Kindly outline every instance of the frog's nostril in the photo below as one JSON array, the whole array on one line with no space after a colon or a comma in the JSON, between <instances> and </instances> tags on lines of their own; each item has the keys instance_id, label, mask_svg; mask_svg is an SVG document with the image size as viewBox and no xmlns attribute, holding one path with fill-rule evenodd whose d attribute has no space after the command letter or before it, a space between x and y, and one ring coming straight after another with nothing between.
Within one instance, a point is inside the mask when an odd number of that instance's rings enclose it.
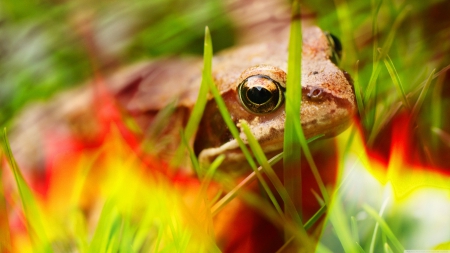
<instances>
[{"instance_id":1,"label":"frog's nostril","mask_svg":"<svg viewBox=\"0 0 450 253\"><path fill-rule=\"evenodd\" d=\"M308 97L313 100L317 100L321 99L323 94L323 89L321 88L316 88L318 87L310 89L308 93L307 94Z\"/></svg>"}]
</instances>

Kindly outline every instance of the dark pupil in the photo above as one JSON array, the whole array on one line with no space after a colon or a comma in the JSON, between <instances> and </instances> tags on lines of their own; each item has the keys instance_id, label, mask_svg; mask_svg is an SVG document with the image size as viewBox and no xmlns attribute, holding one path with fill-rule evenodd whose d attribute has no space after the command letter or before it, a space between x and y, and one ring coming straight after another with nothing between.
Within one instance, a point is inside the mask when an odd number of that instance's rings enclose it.
<instances>
[{"instance_id":1,"label":"dark pupil","mask_svg":"<svg viewBox=\"0 0 450 253\"><path fill-rule=\"evenodd\" d=\"M266 102L270 99L272 95L271 95L270 91L263 87L259 86L257 86L250 88L247 92L247 96L250 101L257 104L262 104Z\"/></svg>"}]
</instances>

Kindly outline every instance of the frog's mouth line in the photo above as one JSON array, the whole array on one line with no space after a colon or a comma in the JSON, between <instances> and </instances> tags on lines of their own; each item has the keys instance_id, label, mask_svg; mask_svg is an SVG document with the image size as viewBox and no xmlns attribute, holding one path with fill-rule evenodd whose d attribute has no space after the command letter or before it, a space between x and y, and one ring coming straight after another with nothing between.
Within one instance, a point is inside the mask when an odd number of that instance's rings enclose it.
<instances>
[{"instance_id":1,"label":"frog's mouth line","mask_svg":"<svg viewBox=\"0 0 450 253\"><path fill-rule=\"evenodd\" d=\"M226 157L227 162L233 162L244 161L245 157L239 145L237 140L234 139L218 147L205 149L199 155L199 159L200 163L204 163L208 164L212 162L217 156L224 154ZM273 142L268 145L267 144L262 146L264 153L279 151L281 152L283 148L283 141L279 141L277 142ZM246 146L253 156L251 149L248 143L245 143Z\"/></svg>"}]
</instances>

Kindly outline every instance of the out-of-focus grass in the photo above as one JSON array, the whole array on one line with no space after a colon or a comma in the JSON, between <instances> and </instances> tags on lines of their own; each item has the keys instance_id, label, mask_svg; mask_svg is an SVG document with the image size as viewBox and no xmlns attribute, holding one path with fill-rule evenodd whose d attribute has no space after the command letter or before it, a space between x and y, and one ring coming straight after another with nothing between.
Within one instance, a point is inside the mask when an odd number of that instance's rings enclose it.
<instances>
[{"instance_id":1,"label":"out-of-focus grass","mask_svg":"<svg viewBox=\"0 0 450 253\"><path fill-rule=\"evenodd\" d=\"M0 3L0 82L0 125L6 124L17 111L30 101L47 99L57 91L79 84L91 77L98 68L107 73L131 62L165 55L198 54L202 52L203 29L207 24L214 33L215 48L219 50L232 45L234 41L232 24L224 13L222 2L217 0L188 2L175 0L153 1L97 1L93 2L79 1L70 1L62 3L52 1L42 2L30 0L21 1L5 0Z\"/></svg>"}]
</instances>

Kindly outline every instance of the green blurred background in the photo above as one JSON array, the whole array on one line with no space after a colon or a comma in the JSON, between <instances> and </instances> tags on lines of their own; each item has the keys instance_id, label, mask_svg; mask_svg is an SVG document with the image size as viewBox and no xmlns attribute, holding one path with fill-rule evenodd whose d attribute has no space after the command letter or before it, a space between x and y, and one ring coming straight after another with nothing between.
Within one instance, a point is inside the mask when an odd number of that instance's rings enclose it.
<instances>
[{"instance_id":1,"label":"green blurred background","mask_svg":"<svg viewBox=\"0 0 450 253\"><path fill-rule=\"evenodd\" d=\"M0 126L10 126L10 120L27 102L48 99L58 91L80 84L91 78L97 70L106 75L122 67L136 62L168 55L200 55L203 49L204 26L210 26L215 52L242 42L258 42L250 39L240 39L277 22L283 26L289 25L289 12L279 10L288 10L290 2L286 0L257 1L215 0L199 1L165 0L143 1L70 1L2 0L0 4ZM390 131L391 115L397 114L393 109L402 99L383 61L386 55L390 57L398 78L412 106L418 97L420 89L434 68L437 73L450 64L450 19L448 15L450 1L440 0L420 1L384 0L302 0L305 21L317 24L323 29L331 32L341 39L344 48L341 66L353 76L365 103L359 103L362 122L368 145L376 147L380 150L388 150L389 140L383 130ZM436 154L437 163L450 166L450 162L443 158L450 147L450 121L446 119L450 105L449 73L444 71L434 80L427 92L419 115L420 138L430 142L430 153ZM378 65L377 75L372 75ZM273 6L286 6L280 9ZM371 91L365 90L371 85Z\"/></svg>"}]
</instances>

